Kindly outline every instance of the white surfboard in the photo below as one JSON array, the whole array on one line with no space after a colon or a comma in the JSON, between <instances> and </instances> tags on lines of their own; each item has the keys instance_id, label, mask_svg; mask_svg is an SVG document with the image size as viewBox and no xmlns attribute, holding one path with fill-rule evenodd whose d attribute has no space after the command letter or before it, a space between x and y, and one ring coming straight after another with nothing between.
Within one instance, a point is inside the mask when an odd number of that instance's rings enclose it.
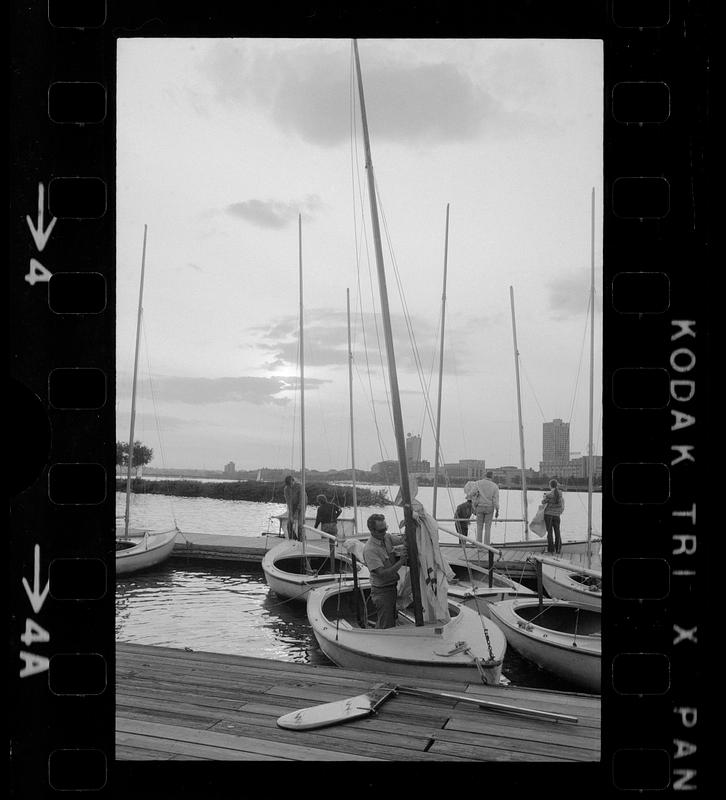
<instances>
[{"instance_id":1,"label":"white surfboard","mask_svg":"<svg viewBox=\"0 0 726 800\"><path fill-rule=\"evenodd\" d=\"M312 707L305 708L285 715L277 719L278 726L289 729L298 730L308 730L341 723L368 716L373 713L383 702L396 693L396 687L384 684L377 684L369 692L353 697Z\"/></svg>"}]
</instances>

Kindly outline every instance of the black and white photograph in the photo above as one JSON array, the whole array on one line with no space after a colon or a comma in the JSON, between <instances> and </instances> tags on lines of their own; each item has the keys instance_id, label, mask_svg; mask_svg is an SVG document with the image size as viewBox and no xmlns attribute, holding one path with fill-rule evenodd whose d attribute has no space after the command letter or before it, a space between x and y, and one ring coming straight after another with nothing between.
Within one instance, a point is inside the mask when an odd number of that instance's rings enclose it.
<instances>
[{"instance_id":1,"label":"black and white photograph","mask_svg":"<svg viewBox=\"0 0 726 800\"><path fill-rule=\"evenodd\" d=\"M116 213L116 760L326 760L584 762L600 760L602 476L603 41L598 39L322 39L121 37L117 46Z\"/></svg>"}]
</instances>

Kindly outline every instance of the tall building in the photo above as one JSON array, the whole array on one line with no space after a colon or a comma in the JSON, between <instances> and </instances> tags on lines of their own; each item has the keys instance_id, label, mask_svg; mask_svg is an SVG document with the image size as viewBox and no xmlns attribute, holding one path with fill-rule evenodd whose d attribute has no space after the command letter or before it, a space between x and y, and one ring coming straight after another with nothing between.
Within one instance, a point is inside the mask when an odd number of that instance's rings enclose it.
<instances>
[{"instance_id":1,"label":"tall building","mask_svg":"<svg viewBox=\"0 0 726 800\"><path fill-rule=\"evenodd\" d=\"M547 463L555 463L568 464L570 457L569 423L565 423L560 419L555 419L551 422L547 422L543 423L543 461Z\"/></svg>"},{"instance_id":2,"label":"tall building","mask_svg":"<svg viewBox=\"0 0 726 800\"><path fill-rule=\"evenodd\" d=\"M409 433L406 439L406 451L407 461L412 462L421 462L421 436L417 435L413 435Z\"/></svg>"},{"instance_id":3,"label":"tall building","mask_svg":"<svg viewBox=\"0 0 726 800\"><path fill-rule=\"evenodd\" d=\"M234 462L228 462L224 467L224 473L227 474L232 474L236 471Z\"/></svg>"},{"instance_id":4,"label":"tall building","mask_svg":"<svg viewBox=\"0 0 726 800\"><path fill-rule=\"evenodd\" d=\"M562 473L563 468L568 467L570 460L570 448L569 425L560 419L554 419L553 421L543 423L542 461L540 465L540 471L550 475Z\"/></svg>"}]
</instances>

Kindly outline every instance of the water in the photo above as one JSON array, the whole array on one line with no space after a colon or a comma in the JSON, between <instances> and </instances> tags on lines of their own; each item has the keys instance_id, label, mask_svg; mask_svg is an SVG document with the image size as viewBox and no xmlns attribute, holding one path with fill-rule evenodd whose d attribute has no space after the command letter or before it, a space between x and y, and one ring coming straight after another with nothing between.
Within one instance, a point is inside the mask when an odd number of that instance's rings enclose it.
<instances>
[{"instance_id":1,"label":"water","mask_svg":"<svg viewBox=\"0 0 726 800\"><path fill-rule=\"evenodd\" d=\"M202 562L190 566L171 559L150 572L117 578L115 635L119 641L267 658L297 663L330 664L318 647L307 620L305 604L283 601L268 590L261 567L257 565ZM279 524L269 517L285 510L283 505L242 501L226 501L203 498L172 498L160 495L143 494L132 497L132 524L163 528L175 520L182 531L255 536L267 530L276 532ZM539 669L508 648L504 668L505 674L514 684L567 691L577 689ZM584 537L587 520L587 496L568 492L562 532L564 540ZM503 490L500 494L501 517L521 517L520 492ZM384 513L393 531L401 517L400 510L389 507L359 508L358 518L363 526L369 513ZM593 496L593 531L600 531L600 494ZM522 537L522 523L507 523L507 538L513 540ZM432 487L420 487L418 497L427 508L431 507ZM441 489L437 511L440 517L449 516L450 507ZM541 498L541 491L529 492L530 518ZM124 514L125 494L116 495L117 514ZM493 539L504 538L503 525L493 527ZM461 502L462 490L453 490L455 504ZM351 516L352 509L346 507L342 516Z\"/></svg>"},{"instance_id":2,"label":"water","mask_svg":"<svg viewBox=\"0 0 726 800\"><path fill-rule=\"evenodd\" d=\"M131 524L166 527L175 519L182 531L242 535L257 535L265 531L278 532L278 522L269 518L286 510L283 504L243 501L225 501L206 498L186 498L147 494L132 496ZM566 492L566 509L561 519L561 536L564 541L586 538L587 527L587 492ZM402 516L401 508L393 506L358 507L358 530L365 530L365 521L371 513L383 513L392 531L397 529ZM517 490L500 490L500 518L522 520L521 492ZM447 490L438 488L437 515L440 519L454 517L454 508L464 500L462 488ZM495 541L515 541L523 538L523 522L494 522L491 538ZM601 493L593 493L592 498L592 534L599 537L601 529ZM542 498L542 490L528 491L528 519L532 518ZM419 487L417 497L429 512L432 508L433 487ZM117 515L124 513L125 494L117 492L116 499ZM345 507L342 517L352 517L352 508ZM454 541L453 537L441 533L441 541ZM389 495L395 497L398 487L392 486ZM310 506L307 514L315 517L315 508ZM365 488L380 489L384 487L366 484Z\"/></svg>"}]
</instances>

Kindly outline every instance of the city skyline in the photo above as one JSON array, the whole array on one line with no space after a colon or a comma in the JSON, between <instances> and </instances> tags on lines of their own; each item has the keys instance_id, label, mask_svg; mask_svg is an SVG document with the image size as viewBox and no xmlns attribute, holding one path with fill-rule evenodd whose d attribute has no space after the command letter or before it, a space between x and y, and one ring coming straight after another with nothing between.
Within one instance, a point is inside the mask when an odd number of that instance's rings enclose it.
<instances>
[{"instance_id":1,"label":"city skyline","mask_svg":"<svg viewBox=\"0 0 726 800\"><path fill-rule=\"evenodd\" d=\"M550 458L540 460L538 468L525 466L525 470L535 473L545 473L559 467L568 466L573 462L588 458L588 454L583 455L580 451L570 451L569 446L569 425L558 418L542 424L542 455L549 454ZM407 461L412 462L425 463L432 467L434 458L422 457L422 436L407 432L406 441ZM512 469L521 470L521 464L488 464L485 458L465 459L439 463L440 470L457 465L480 465L484 468L493 470ZM253 471L261 469L281 470L286 468L278 465L260 465L245 469L237 470L235 461L231 460L222 466L222 471ZM357 469L369 472L376 472L375 467L383 463L398 464L394 459L386 462L375 462L367 468L358 466ZM323 469L308 468L312 471L326 472L331 471L342 472L351 469L331 466ZM595 471L600 471L601 456L593 454L599 464ZM562 428L564 432L551 433L553 427L557 429ZM549 446L552 453L547 452Z\"/></svg>"}]
</instances>

